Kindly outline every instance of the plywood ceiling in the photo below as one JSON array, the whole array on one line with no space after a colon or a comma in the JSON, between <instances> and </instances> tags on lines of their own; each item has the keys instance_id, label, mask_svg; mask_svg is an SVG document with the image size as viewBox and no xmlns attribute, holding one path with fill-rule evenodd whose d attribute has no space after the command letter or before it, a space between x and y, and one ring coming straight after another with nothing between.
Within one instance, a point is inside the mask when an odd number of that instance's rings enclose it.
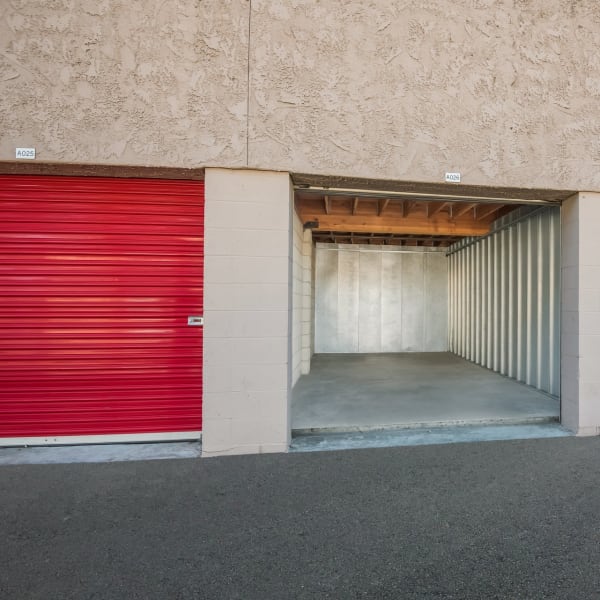
<instances>
[{"instance_id":1,"label":"plywood ceiling","mask_svg":"<svg viewBox=\"0 0 600 600\"><path fill-rule=\"evenodd\" d=\"M466 236L478 236L487 234L493 221L520 206L520 204L496 202L490 203L458 202L445 199L431 200L332 195L297 190L295 198L296 210L304 226L313 230L313 239L318 242L440 246L447 246Z\"/></svg>"}]
</instances>

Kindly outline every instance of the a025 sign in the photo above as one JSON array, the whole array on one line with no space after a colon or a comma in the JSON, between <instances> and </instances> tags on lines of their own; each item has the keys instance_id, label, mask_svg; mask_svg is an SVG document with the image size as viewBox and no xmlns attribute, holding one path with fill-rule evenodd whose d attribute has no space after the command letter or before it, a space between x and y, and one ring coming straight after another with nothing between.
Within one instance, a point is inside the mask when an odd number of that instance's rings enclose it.
<instances>
[{"instance_id":1,"label":"a025 sign","mask_svg":"<svg viewBox=\"0 0 600 600\"><path fill-rule=\"evenodd\" d=\"M36 153L35 148L16 148L16 159L35 159L35 155Z\"/></svg>"}]
</instances>

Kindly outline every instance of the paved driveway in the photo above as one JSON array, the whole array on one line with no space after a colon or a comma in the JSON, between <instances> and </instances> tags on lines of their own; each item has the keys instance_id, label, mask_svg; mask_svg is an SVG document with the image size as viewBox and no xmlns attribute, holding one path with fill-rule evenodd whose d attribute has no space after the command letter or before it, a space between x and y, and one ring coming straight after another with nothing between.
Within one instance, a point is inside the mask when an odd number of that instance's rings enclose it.
<instances>
[{"instance_id":1,"label":"paved driveway","mask_svg":"<svg viewBox=\"0 0 600 600\"><path fill-rule=\"evenodd\" d=\"M552 439L223 458L92 464L0 466L0 596L1 600L131 599L253 599L338 598L342 599L479 598L538 598L583 599L600 597L600 439L556 438Z\"/></svg>"}]
</instances>

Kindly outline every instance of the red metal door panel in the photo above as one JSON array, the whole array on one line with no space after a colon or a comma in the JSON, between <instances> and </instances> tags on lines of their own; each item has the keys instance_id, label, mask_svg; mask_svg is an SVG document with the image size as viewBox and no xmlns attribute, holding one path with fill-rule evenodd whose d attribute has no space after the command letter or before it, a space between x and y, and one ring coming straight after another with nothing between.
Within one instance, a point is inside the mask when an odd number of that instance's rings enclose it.
<instances>
[{"instance_id":1,"label":"red metal door panel","mask_svg":"<svg viewBox=\"0 0 600 600\"><path fill-rule=\"evenodd\" d=\"M201 431L202 368L202 327L188 325L188 316L203 315L204 183L185 181L24 176L0 176L0 439L63 436L194 432Z\"/></svg>"}]
</instances>

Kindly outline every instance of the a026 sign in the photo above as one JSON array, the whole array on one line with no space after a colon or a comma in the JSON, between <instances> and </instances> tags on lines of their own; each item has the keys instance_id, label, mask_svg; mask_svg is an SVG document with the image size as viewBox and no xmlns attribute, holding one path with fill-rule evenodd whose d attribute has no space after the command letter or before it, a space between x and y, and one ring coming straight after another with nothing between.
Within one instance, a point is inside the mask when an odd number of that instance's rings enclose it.
<instances>
[{"instance_id":1,"label":"a026 sign","mask_svg":"<svg viewBox=\"0 0 600 600\"><path fill-rule=\"evenodd\" d=\"M456 183L460 183L461 179L461 174L456 172L447 172L445 175L445 181L447 182Z\"/></svg>"}]
</instances>

